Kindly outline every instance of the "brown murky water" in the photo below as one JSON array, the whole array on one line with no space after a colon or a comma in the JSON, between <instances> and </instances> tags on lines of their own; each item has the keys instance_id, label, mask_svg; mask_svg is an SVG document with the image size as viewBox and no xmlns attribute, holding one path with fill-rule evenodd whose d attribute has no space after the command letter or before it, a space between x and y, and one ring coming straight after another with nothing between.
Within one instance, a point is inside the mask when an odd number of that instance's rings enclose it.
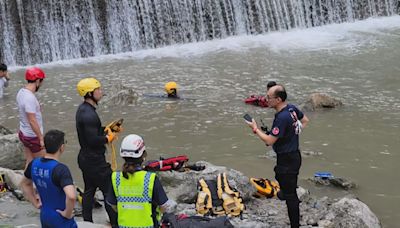
<instances>
[{"instance_id":1,"label":"brown murky water","mask_svg":"<svg viewBox=\"0 0 400 228\"><path fill-rule=\"evenodd\" d=\"M275 80L286 85L291 103L300 104L311 92L324 92L342 100L346 106L335 110L306 113L312 121L301 137L301 147L303 151L317 153L321 155L304 157L300 177L300 185L310 189L313 194L335 196L351 193L355 194L377 214L385 227L397 227L400 201L400 179L397 174L400 142L399 138L400 108L400 51L400 28L400 23L392 28L358 30L359 24L346 30L339 26L313 29L305 37L300 31L289 33L250 37L241 37L220 41L167 48L111 57L99 57L95 59L52 64L43 66L48 76L43 87L38 94L43 105L45 129L57 128L67 132L68 144L63 160L69 165L78 184L83 185L76 160L79 148L76 135L74 118L76 109L81 101L75 90L76 83L83 77L95 75L102 83L106 94L112 84L123 84L133 88L140 94L163 93L163 84L171 79L179 82L181 96L196 99L176 101L140 96L137 104L123 107L102 103L97 110L104 124L116 118L125 118L124 131L120 138L129 133L136 133L144 137L150 158L164 157L187 154L192 161L203 160L237 169L249 176L273 177L274 160L269 158L270 148L266 148L251 132L242 119L243 113L249 113L258 120L263 117L270 126L274 111L245 105L242 100L250 94L263 93L268 80ZM18 120L15 99L16 92L23 84L23 69L15 68L12 72L13 79L5 97L0 103L0 123L16 131ZM335 176L348 178L358 184L358 189L348 192L327 188L316 188L306 181L315 171L331 171ZM396 24L400 19L396 17L389 22Z\"/></svg>"}]
</instances>

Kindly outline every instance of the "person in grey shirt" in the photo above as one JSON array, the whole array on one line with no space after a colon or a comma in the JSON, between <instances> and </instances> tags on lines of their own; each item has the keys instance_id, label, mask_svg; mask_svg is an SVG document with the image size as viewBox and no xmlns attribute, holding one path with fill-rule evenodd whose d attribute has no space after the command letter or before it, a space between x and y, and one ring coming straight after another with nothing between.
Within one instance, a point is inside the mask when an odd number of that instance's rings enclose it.
<instances>
[{"instance_id":1,"label":"person in grey shirt","mask_svg":"<svg viewBox=\"0 0 400 228\"><path fill-rule=\"evenodd\" d=\"M3 94L4 88L8 87L8 85L10 78L8 72L7 65L2 63L0 63L0 98L4 97L3 96Z\"/></svg>"},{"instance_id":2,"label":"person in grey shirt","mask_svg":"<svg viewBox=\"0 0 400 228\"><path fill-rule=\"evenodd\" d=\"M42 116L42 112L40 104L35 95L41 86L45 77L45 73L41 69L37 67L27 68L25 75L25 79L27 80L27 84L22 88L18 92L16 98L18 107L19 115L19 133L18 133L20 141L23 143L24 147L26 162L25 168L34 158L39 157L43 157L45 153L44 149L43 126Z\"/></svg>"}]
</instances>

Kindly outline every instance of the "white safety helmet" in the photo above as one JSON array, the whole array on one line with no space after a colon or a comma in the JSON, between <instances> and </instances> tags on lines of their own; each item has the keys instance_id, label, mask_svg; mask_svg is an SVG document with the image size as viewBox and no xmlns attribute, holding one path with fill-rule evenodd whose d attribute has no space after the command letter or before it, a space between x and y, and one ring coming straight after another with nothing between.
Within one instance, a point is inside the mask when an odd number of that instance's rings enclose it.
<instances>
[{"instance_id":1,"label":"white safety helmet","mask_svg":"<svg viewBox=\"0 0 400 228\"><path fill-rule=\"evenodd\" d=\"M140 158L143 154L145 150L145 147L143 139L138 135L134 134L130 134L124 138L121 144L120 152L120 156L122 157L133 158Z\"/></svg>"}]
</instances>

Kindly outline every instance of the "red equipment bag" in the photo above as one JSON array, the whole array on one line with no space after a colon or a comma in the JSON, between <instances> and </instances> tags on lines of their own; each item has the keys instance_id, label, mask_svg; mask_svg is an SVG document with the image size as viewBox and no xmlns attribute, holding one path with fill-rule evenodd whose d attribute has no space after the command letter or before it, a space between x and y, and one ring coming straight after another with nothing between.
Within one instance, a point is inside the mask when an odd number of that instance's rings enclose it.
<instances>
[{"instance_id":1,"label":"red equipment bag","mask_svg":"<svg viewBox=\"0 0 400 228\"><path fill-rule=\"evenodd\" d=\"M182 170L185 166L189 159L186 155L181 155L179 156L174 157L163 159L165 158L160 158L160 160L156 161L151 161L147 164L145 166L145 170L150 171L171 171L173 170L178 171Z\"/></svg>"},{"instance_id":2,"label":"red equipment bag","mask_svg":"<svg viewBox=\"0 0 400 228\"><path fill-rule=\"evenodd\" d=\"M266 100L264 96L258 95L251 95L251 96L245 99L244 102L248 104L251 104L257 106L264 107L268 107L267 101Z\"/></svg>"}]
</instances>

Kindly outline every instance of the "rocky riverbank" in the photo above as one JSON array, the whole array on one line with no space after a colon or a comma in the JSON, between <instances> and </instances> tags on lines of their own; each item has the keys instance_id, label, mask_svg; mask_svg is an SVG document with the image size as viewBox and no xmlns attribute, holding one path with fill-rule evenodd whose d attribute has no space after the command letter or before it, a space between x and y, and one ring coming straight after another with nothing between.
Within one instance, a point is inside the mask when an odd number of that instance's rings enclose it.
<instances>
[{"instance_id":1,"label":"rocky riverbank","mask_svg":"<svg viewBox=\"0 0 400 228\"><path fill-rule=\"evenodd\" d=\"M231 218L232 224L236 227L251 228L260 227L289 227L289 221L287 215L285 203L275 198L270 199L264 198L259 199L252 197L254 191L253 187L249 184L249 179L239 171L220 166L216 166L206 162L197 162L198 165L205 165L206 169L199 172L194 171L182 172L162 172L158 174L167 192L168 196L178 202L177 213L184 213L188 215L195 215L195 202L197 191L197 181L199 178L214 179L217 174L222 172L226 172L231 186L239 190L243 197L246 207L244 212L242 218ZM351 195L336 199L325 197L319 198L310 194L306 189L299 187L298 191L301 201L301 223L302 227L347 227L345 228L358 227L377 228L381 227L378 219L374 213L364 203ZM9 192L1 193L0 204L0 225L32 227L39 227L39 215L38 210L34 209L28 202L18 200ZM81 222L82 218L77 215L76 219L79 223L80 227L103 227L107 226L107 221L104 209L100 208L94 210L94 221L98 224L90 224ZM21 171L16 171L4 168L0 168L0 173L4 174L7 182L12 186L17 187L18 182L22 176Z\"/></svg>"},{"instance_id":2,"label":"rocky riverbank","mask_svg":"<svg viewBox=\"0 0 400 228\"><path fill-rule=\"evenodd\" d=\"M215 179L218 173L225 172L232 187L237 189L242 195L246 208L241 218L235 217L230 220L235 227L252 228L271 227L275 228L288 227L289 223L285 202L276 199L256 198L252 196L255 190L249 182L249 178L239 171L202 161L195 164L204 165L205 169L201 171L175 172L160 172L158 175L169 197L178 202L177 213L183 213L189 215L196 215L195 204L197 193L197 183L200 178L209 179ZM22 177L22 170L15 170L23 167L24 161L22 148L17 135L0 126L0 150L2 154L0 158L0 174L4 174L4 180L11 188L16 190L13 194L9 191L0 194L0 227L40 227L39 212L28 202L18 200L16 196L20 196L19 184ZM299 187L298 192L301 202L300 206L302 227L334 227L357 228L361 227L372 228L377 228L381 227L379 220L373 212L362 202L353 196L349 195L334 199L326 197L319 198L309 193L307 189ZM94 210L94 220L96 224L84 223L81 217L75 216L81 227L107 227L107 217L105 211L102 207ZM77 202L76 211L80 210L80 206Z\"/></svg>"}]
</instances>

